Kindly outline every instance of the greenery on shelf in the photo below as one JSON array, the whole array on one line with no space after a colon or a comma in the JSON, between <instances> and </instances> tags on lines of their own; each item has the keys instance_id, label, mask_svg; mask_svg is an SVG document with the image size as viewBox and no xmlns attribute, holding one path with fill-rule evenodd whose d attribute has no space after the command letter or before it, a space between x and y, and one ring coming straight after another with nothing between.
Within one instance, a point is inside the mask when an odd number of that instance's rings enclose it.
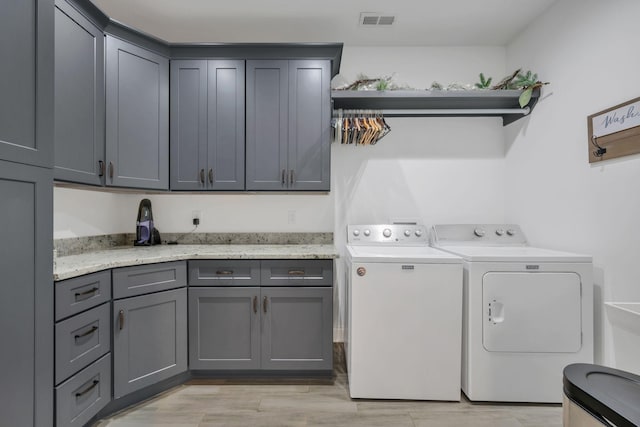
<instances>
[{"instance_id":1,"label":"greenery on shelf","mask_svg":"<svg viewBox=\"0 0 640 427\"><path fill-rule=\"evenodd\" d=\"M473 90L522 90L519 99L519 103L522 108L529 104L534 90L550 83L538 80L538 75L530 70L523 74L522 69L517 69L512 73L505 77L498 83L492 86L493 77L487 77L481 72L479 75L479 81L473 85L469 84L451 83L446 86L434 81L428 90L456 91ZM409 90L416 90L409 87L401 87L394 83L392 76L388 76L379 78L371 78L361 73L353 83L337 88L339 90L365 90L380 91L404 89Z\"/></svg>"}]
</instances>

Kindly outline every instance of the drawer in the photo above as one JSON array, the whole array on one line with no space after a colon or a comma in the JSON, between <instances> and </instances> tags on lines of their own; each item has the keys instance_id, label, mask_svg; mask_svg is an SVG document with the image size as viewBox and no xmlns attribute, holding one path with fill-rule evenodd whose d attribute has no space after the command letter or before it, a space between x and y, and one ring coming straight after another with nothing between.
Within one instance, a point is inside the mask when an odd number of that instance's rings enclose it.
<instances>
[{"instance_id":1,"label":"drawer","mask_svg":"<svg viewBox=\"0 0 640 427\"><path fill-rule=\"evenodd\" d=\"M56 398L56 426L83 426L105 406L111 399L111 355L107 354L100 359L55 388Z\"/></svg>"},{"instance_id":2,"label":"drawer","mask_svg":"<svg viewBox=\"0 0 640 427\"><path fill-rule=\"evenodd\" d=\"M256 260L198 260L189 262L189 286L259 286L260 282L260 261Z\"/></svg>"},{"instance_id":3,"label":"drawer","mask_svg":"<svg viewBox=\"0 0 640 427\"><path fill-rule=\"evenodd\" d=\"M57 321L101 304L111 299L111 270L103 271L61 281L55 283L55 320Z\"/></svg>"},{"instance_id":4,"label":"drawer","mask_svg":"<svg viewBox=\"0 0 640 427\"><path fill-rule=\"evenodd\" d=\"M187 286L186 261L179 261L177 262L171 262L118 268L112 270L113 290L113 298L116 299L134 296L166 290Z\"/></svg>"},{"instance_id":5,"label":"drawer","mask_svg":"<svg viewBox=\"0 0 640 427\"><path fill-rule=\"evenodd\" d=\"M333 282L333 260L268 260L261 262L261 286L332 286Z\"/></svg>"},{"instance_id":6,"label":"drawer","mask_svg":"<svg viewBox=\"0 0 640 427\"><path fill-rule=\"evenodd\" d=\"M106 303L100 306L57 323L55 327L55 384L59 383L97 359L101 356L110 351L110 338L111 334L110 327L110 304Z\"/></svg>"}]
</instances>

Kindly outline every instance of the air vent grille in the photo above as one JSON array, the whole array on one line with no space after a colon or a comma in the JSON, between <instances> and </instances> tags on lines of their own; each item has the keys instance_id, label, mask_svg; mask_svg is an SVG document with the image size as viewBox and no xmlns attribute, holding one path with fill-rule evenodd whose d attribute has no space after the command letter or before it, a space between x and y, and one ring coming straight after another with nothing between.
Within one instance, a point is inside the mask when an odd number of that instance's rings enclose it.
<instances>
[{"instance_id":1,"label":"air vent grille","mask_svg":"<svg viewBox=\"0 0 640 427\"><path fill-rule=\"evenodd\" d=\"M369 12L364 12L360 14L360 25L369 27L374 26L391 26L395 21L395 16L388 14L377 13Z\"/></svg>"}]
</instances>

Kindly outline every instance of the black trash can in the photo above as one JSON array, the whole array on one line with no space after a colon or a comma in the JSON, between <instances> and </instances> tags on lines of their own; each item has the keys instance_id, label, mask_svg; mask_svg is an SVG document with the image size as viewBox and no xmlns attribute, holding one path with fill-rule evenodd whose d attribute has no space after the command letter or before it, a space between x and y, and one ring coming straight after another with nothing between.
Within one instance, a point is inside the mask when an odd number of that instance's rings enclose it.
<instances>
[{"instance_id":1,"label":"black trash can","mask_svg":"<svg viewBox=\"0 0 640 427\"><path fill-rule=\"evenodd\" d=\"M564 391L563 408L563 427L599 427L603 425L608 426L625 427L640 426L640 376L613 368L591 364L572 364L565 367L563 374L563 387Z\"/></svg>"}]
</instances>

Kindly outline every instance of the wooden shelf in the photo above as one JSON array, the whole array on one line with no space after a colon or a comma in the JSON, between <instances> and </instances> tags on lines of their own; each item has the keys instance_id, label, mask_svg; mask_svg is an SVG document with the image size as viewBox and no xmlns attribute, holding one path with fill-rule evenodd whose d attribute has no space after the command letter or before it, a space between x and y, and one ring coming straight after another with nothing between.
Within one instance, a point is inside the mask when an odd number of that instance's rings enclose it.
<instances>
[{"instance_id":1,"label":"wooden shelf","mask_svg":"<svg viewBox=\"0 0 640 427\"><path fill-rule=\"evenodd\" d=\"M531 100L525 108L521 108L518 100L522 90L481 90L459 91L421 90L409 91L405 90L393 91L348 91L332 90L333 109L382 110L383 114L388 117L492 117L503 117L503 125L509 124L529 114L538 100L540 91L534 90Z\"/></svg>"}]
</instances>

